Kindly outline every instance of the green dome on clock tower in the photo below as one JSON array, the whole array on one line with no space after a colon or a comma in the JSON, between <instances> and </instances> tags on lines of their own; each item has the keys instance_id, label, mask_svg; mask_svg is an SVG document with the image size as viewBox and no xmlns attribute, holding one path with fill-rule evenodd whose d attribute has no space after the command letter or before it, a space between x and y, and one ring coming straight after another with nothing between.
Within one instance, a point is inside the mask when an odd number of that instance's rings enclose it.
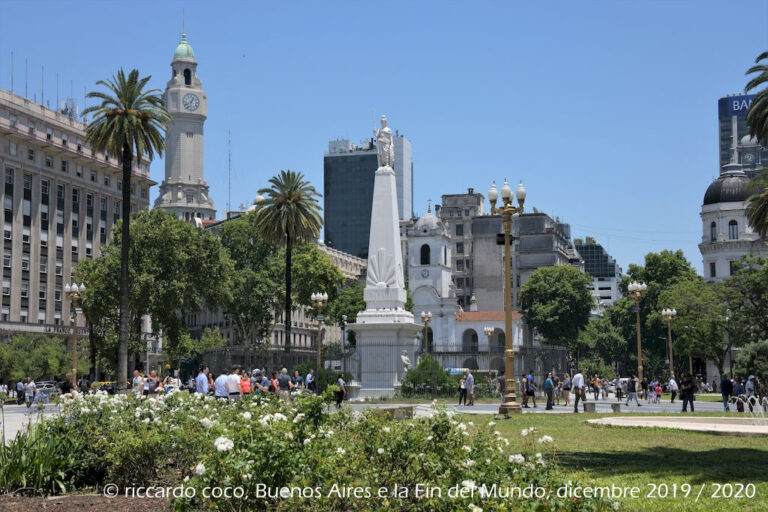
<instances>
[{"instance_id":1,"label":"green dome on clock tower","mask_svg":"<svg viewBox=\"0 0 768 512\"><path fill-rule=\"evenodd\" d=\"M174 52L174 58L190 58L194 59L194 52L191 46L188 42L186 38L186 34L182 32L181 40L177 46Z\"/></svg>"}]
</instances>

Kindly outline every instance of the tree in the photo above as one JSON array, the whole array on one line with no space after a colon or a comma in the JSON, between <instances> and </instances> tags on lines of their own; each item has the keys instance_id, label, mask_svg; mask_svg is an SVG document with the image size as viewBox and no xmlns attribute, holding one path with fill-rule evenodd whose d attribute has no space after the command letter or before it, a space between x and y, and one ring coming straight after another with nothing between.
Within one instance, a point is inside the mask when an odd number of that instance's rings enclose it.
<instances>
[{"instance_id":1,"label":"tree","mask_svg":"<svg viewBox=\"0 0 768 512\"><path fill-rule=\"evenodd\" d=\"M367 308L364 299L364 293L365 283L360 281L352 281L340 289L335 300L330 302L326 312L328 319L334 323L339 324L345 321L344 316L346 316L346 323L351 324L356 322L356 315ZM347 340L353 345L356 341L355 333L347 328Z\"/></svg>"},{"instance_id":2,"label":"tree","mask_svg":"<svg viewBox=\"0 0 768 512\"><path fill-rule=\"evenodd\" d=\"M292 282L296 284L295 298L297 303L307 306L311 306L311 294L317 292L327 292L329 304L337 298L339 289L344 281L344 277L338 267L334 264L328 254L322 251L313 242L297 247L293 258Z\"/></svg>"},{"instance_id":3,"label":"tree","mask_svg":"<svg viewBox=\"0 0 768 512\"><path fill-rule=\"evenodd\" d=\"M724 281L729 317L729 328L738 333L744 343L753 342L768 339L768 284L768 259L757 257L744 257L734 264L733 274Z\"/></svg>"},{"instance_id":4,"label":"tree","mask_svg":"<svg viewBox=\"0 0 768 512\"><path fill-rule=\"evenodd\" d=\"M23 334L12 337L9 343L0 343L0 375L7 376L14 380L30 377L36 380L46 378L62 378L71 370L70 354L67 352L65 340L40 334ZM78 360L78 372L89 369L86 361Z\"/></svg>"},{"instance_id":5,"label":"tree","mask_svg":"<svg viewBox=\"0 0 768 512\"><path fill-rule=\"evenodd\" d=\"M570 351L577 354L577 360L581 355L590 354L598 358L605 363L609 364L623 360L627 350L627 340L622 337L618 329L605 317L600 317L596 318L590 318L588 323L579 333L574 351L569 347Z\"/></svg>"},{"instance_id":6,"label":"tree","mask_svg":"<svg viewBox=\"0 0 768 512\"><path fill-rule=\"evenodd\" d=\"M757 177L752 180L749 184L749 188L756 191L747 200L746 216L750 225L761 237L765 238L768 233L768 168L763 168Z\"/></svg>"},{"instance_id":7,"label":"tree","mask_svg":"<svg viewBox=\"0 0 768 512\"><path fill-rule=\"evenodd\" d=\"M579 330L587 325L594 300L589 290L592 282L589 276L570 266L562 265L550 267L540 267L533 272L521 290L520 301L530 323L547 341L568 343L577 339Z\"/></svg>"},{"instance_id":8,"label":"tree","mask_svg":"<svg viewBox=\"0 0 768 512\"><path fill-rule=\"evenodd\" d=\"M257 203L255 212L258 227L263 238L277 245L285 245L285 307L284 311L285 339L285 350L290 351L291 333L291 311L292 307L291 280L292 267L291 262L293 245L298 242L307 242L315 240L319 234L322 224L318 199L320 195L301 173L282 170L279 175L270 179L271 187L258 190L259 194L264 195L264 199Z\"/></svg>"},{"instance_id":9,"label":"tree","mask_svg":"<svg viewBox=\"0 0 768 512\"><path fill-rule=\"evenodd\" d=\"M745 345L741 350L736 359L734 367L734 372L743 376L755 375L762 380L768 379L768 341L765 340Z\"/></svg>"},{"instance_id":10,"label":"tree","mask_svg":"<svg viewBox=\"0 0 768 512\"><path fill-rule=\"evenodd\" d=\"M84 109L83 116L94 114L93 120L86 128L85 143L91 146L92 151L114 156L122 166L122 246L120 270L119 334L118 355L117 388L120 392L125 389L127 382L127 365L129 334L129 248L131 201L131 177L134 155L139 165L144 157L151 160L155 154L162 156L165 144L163 132L171 118L165 110L158 89L144 89L152 76L140 78L138 70L132 69L127 77L121 68L111 80L96 83L108 89L111 94L97 91L91 92L86 97L102 100L100 104Z\"/></svg>"},{"instance_id":11,"label":"tree","mask_svg":"<svg viewBox=\"0 0 768 512\"><path fill-rule=\"evenodd\" d=\"M768 140L768 86L757 92L747 113L747 121L750 135L759 139ZM768 59L768 51L759 54L755 61L756 65L747 70L746 74L749 75L754 73L758 74L749 81L745 87L745 93L760 86L768 83L768 65L759 63Z\"/></svg>"}]
</instances>

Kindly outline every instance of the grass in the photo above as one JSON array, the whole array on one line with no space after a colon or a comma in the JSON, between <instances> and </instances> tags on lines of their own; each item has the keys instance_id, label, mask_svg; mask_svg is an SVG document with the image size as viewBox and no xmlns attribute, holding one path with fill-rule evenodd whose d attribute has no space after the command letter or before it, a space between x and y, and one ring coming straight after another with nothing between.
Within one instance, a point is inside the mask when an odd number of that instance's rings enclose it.
<instances>
[{"instance_id":1,"label":"grass","mask_svg":"<svg viewBox=\"0 0 768 512\"><path fill-rule=\"evenodd\" d=\"M535 427L539 435L549 435L554 438L558 461L569 477L591 485L637 486L641 488L641 496L646 496L650 489L649 484L668 484L670 492L674 483L678 485L678 497L629 499L621 500L621 510L646 511L755 511L768 509L768 438L725 436L657 428L632 428L591 425L585 420L606 416L602 414L526 414L497 422L495 427L511 440L512 453L518 453L523 443L519 432L524 428ZM715 490L714 483L753 483L757 491L754 498L714 499L708 496ZM693 487L688 498L681 497L680 486L687 483ZM464 416L476 424L485 423L491 419L478 416ZM705 487L698 502L694 500L703 483ZM718 416L718 413L697 413L696 416Z\"/></svg>"}]
</instances>

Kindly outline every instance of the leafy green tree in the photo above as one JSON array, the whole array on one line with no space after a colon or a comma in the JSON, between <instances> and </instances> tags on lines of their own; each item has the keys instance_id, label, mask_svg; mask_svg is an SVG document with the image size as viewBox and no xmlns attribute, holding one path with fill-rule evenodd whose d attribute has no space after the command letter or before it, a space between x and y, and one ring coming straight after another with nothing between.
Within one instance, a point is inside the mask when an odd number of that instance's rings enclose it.
<instances>
[{"instance_id":1,"label":"leafy green tree","mask_svg":"<svg viewBox=\"0 0 768 512\"><path fill-rule=\"evenodd\" d=\"M134 156L139 165L144 158L151 160L156 152L161 157L165 147L164 132L170 118L163 106L163 101L158 89L144 90L151 77L140 78L138 70L132 69L127 76L121 68L111 80L96 83L107 88L108 92L91 91L86 97L100 100L99 104L84 109L83 116L93 113L93 118L86 128L85 142L94 151L114 156L122 166L122 248L120 270L119 332L117 382L117 390L124 390L127 382L128 348L130 334L129 265L129 231L131 208L131 176Z\"/></svg>"},{"instance_id":2,"label":"leafy green tree","mask_svg":"<svg viewBox=\"0 0 768 512\"><path fill-rule=\"evenodd\" d=\"M750 135L759 139L768 140L768 86L757 92L757 93L747 113L747 120ZM757 74L745 85L745 92L748 92L762 85L768 84L768 63L761 65L761 61L768 61L768 51L760 53L755 61L756 65L747 70L746 75Z\"/></svg>"},{"instance_id":3,"label":"leafy green tree","mask_svg":"<svg viewBox=\"0 0 768 512\"><path fill-rule=\"evenodd\" d=\"M520 298L521 305L531 325L549 342L571 343L578 338L579 330L587 325L594 300L589 290L592 283L589 276L570 266L561 265L550 267L540 267L533 272L522 288Z\"/></svg>"},{"instance_id":4,"label":"leafy green tree","mask_svg":"<svg viewBox=\"0 0 768 512\"><path fill-rule=\"evenodd\" d=\"M308 243L297 247L293 257L292 282L296 284L295 300L299 304L311 307L311 294L317 292L324 292L328 294L329 303L333 302L337 297L339 289L344 281L344 277L340 270L332 261L328 254L320 250L316 244Z\"/></svg>"},{"instance_id":5,"label":"leafy green tree","mask_svg":"<svg viewBox=\"0 0 768 512\"><path fill-rule=\"evenodd\" d=\"M758 341L746 345L742 348L737 357L734 366L734 373L744 376L755 375L762 380L768 379L768 340Z\"/></svg>"},{"instance_id":6,"label":"leafy green tree","mask_svg":"<svg viewBox=\"0 0 768 512\"><path fill-rule=\"evenodd\" d=\"M418 364L407 372L403 380L401 392L406 396L412 394L456 392L456 388L452 386L453 380L449 374L437 360L428 355L419 358Z\"/></svg>"},{"instance_id":7,"label":"leafy green tree","mask_svg":"<svg viewBox=\"0 0 768 512\"><path fill-rule=\"evenodd\" d=\"M281 171L279 175L270 179L271 188L259 189L258 193L264 195L264 199L257 204L255 212L260 233L267 240L277 245L285 245L285 306L284 310L285 338L285 350L290 351L292 297L291 286L293 245L298 242L307 242L315 240L319 234L322 224L318 199L320 195L310 183L304 179L303 174L291 170Z\"/></svg>"},{"instance_id":8,"label":"leafy green tree","mask_svg":"<svg viewBox=\"0 0 768 512\"><path fill-rule=\"evenodd\" d=\"M16 380L31 377L36 380L47 378L63 378L71 371L71 356L67 350L66 341L62 339L38 334L23 334L12 337L9 343L0 343L0 375ZM86 361L78 360L78 372L88 372L88 365Z\"/></svg>"},{"instance_id":9,"label":"leafy green tree","mask_svg":"<svg viewBox=\"0 0 768 512\"><path fill-rule=\"evenodd\" d=\"M727 303L729 319L729 329L733 329L744 343L754 342L768 339L768 259L756 257L746 257L734 264L733 274L723 282L727 297Z\"/></svg>"},{"instance_id":10,"label":"leafy green tree","mask_svg":"<svg viewBox=\"0 0 768 512\"><path fill-rule=\"evenodd\" d=\"M337 324L342 324L346 315L346 323L351 324L356 322L356 315L365 309L364 293L365 283L360 281L352 281L340 289L335 300L329 303L326 314L330 321ZM355 333L348 329L346 331L347 341L354 345L356 341Z\"/></svg>"},{"instance_id":11,"label":"leafy green tree","mask_svg":"<svg viewBox=\"0 0 768 512\"><path fill-rule=\"evenodd\" d=\"M747 200L746 214L750 225L761 237L765 237L768 233L768 168L763 168L757 177L750 182L749 187L755 191Z\"/></svg>"},{"instance_id":12,"label":"leafy green tree","mask_svg":"<svg viewBox=\"0 0 768 512\"><path fill-rule=\"evenodd\" d=\"M623 360L627 350L627 340L622 337L618 329L612 325L609 319L605 317L599 317L597 318L590 318L588 324L580 331L576 341L577 346L573 347L572 352L579 355L588 354L598 357L605 363L609 364Z\"/></svg>"}]
</instances>

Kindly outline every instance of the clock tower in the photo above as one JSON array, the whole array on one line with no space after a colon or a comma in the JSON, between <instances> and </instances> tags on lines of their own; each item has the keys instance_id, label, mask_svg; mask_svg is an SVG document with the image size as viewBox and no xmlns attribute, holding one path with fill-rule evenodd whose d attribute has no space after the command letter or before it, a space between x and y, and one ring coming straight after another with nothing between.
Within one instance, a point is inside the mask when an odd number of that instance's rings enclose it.
<instances>
[{"instance_id":1,"label":"clock tower","mask_svg":"<svg viewBox=\"0 0 768 512\"><path fill-rule=\"evenodd\" d=\"M190 221L215 219L216 211L212 200L209 196L209 187L204 178L203 147L204 123L207 116L207 99L196 71L197 65L192 48L186 38L186 34L182 33L181 40L175 50L172 64L172 76L166 87L164 98L166 108L171 118L166 135L165 178L159 189L159 194L154 206L178 215L181 219Z\"/></svg>"}]
</instances>

